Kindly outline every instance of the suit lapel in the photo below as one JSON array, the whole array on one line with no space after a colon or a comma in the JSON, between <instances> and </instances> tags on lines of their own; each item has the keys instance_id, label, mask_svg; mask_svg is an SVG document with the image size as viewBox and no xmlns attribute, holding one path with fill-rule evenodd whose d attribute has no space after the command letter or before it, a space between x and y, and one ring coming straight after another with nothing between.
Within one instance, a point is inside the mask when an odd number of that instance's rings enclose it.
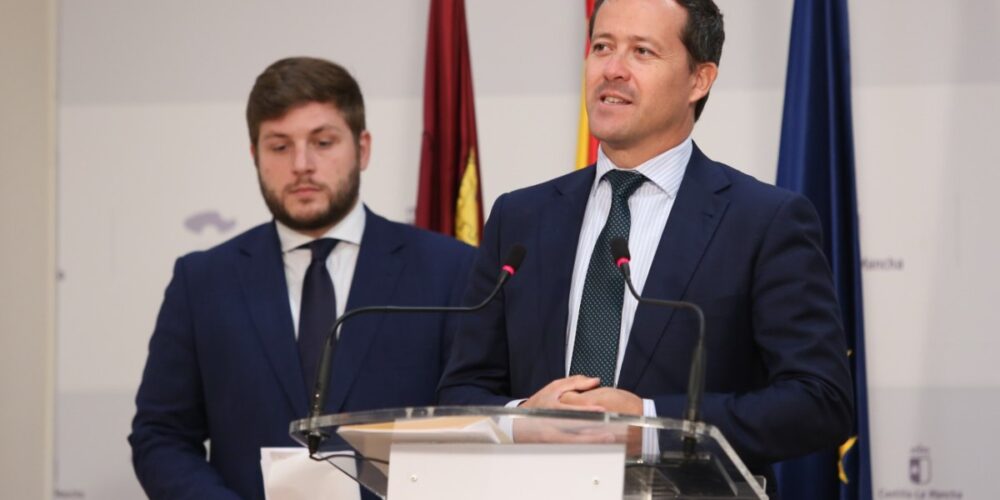
<instances>
[{"instance_id":1,"label":"suit lapel","mask_svg":"<svg viewBox=\"0 0 1000 500\"><path fill-rule=\"evenodd\" d=\"M567 316L568 312L568 303L576 252L584 214L596 171L594 165L562 178L556 184L551 203L541 211L538 237L540 254L539 262L547 263L539 271L540 295L537 307L541 333L544 337L545 363L551 369L550 380L565 377Z\"/></svg>"},{"instance_id":2,"label":"suit lapel","mask_svg":"<svg viewBox=\"0 0 1000 500\"><path fill-rule=\"evenodd\" d=\"M402 237L388 221L370 212L366 206L365 211L366 217L365 228L345 311L368 306L387 305L392 301L398 280L404 268ZM347 320L342 327L337 349L333 361L326 411L333 412L342 412L345 400L358 373L363 365L384 317L384 314L368 314Z\"/></svg>"},{"instance_id":3,"label":"suit lapel","mask_svg":"<svg viewBox=\"0 0 1000 500\"><path fill-rule=\"evenodd\" d=\"M271 223L259 229L240 248L241 258L237 265L240 282L252 320L256 328L256 333L271 368L274 372L295 414L305 416L307 409L307 392L302 376L292 320L280 246L275 226Z\"/></svg>"},{"instance_id":4,"label":"suit lapel","mask_svg":"<svg viewBox=\"0 0 1000 500\"><path fill-rule=\"evenodd\" d=\"M701 260L728 205L728 200L717 193L729 185L729 180L695 145L686 172L662 235L642 293L643 297L676 300L682 299L689 283ZM619 378L619 387L629 390L636 386L649 363L676 310L645 305L640 305L637 309ZM696 335L694 331L676 333Z\"/></svg>"}]
</instances>

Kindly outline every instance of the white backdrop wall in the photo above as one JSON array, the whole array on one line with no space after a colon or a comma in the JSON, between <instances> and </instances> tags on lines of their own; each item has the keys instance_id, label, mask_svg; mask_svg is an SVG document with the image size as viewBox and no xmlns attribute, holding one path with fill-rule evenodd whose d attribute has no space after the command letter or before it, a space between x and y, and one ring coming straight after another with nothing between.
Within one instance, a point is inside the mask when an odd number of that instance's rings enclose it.
<instances>
[{"instance_id":1,"label":"white backdrop wall","mask_svg":"<svg viewBox=\"0 0 1000 500\"><path fill-rule=\"evenodd\" d=\"M1000 1L968 0L952 2L883 0L852 3L855 131L861 218L871 415L876 498L997 498L999 490L991 470L1000 441L1000 369L992 355L1000 350L1000 338L995 334L1000 314L991 300L997 296L993 286L1000 278L998 209L988 190L1000 181L1000 154L993 142L1000 131L994 114L1000 109L1000 65L995 54L1000 45ZM909 465L915 461L929 463L926 472L910 478Z\"/></svg>"},{"instance_id":2,"label":"white backdrop wall","mask_svg":"<svg viewBox=\"0 0 1000 500\"><path fill-rule=\"evenodd\" d=\"M269 63L287 55L315 55L341 62L356 75L365 94L373 146L372 164L362 178L362 199L376 211L402 222L413 218L420 141L427 0L192 1L63 0L58 3L59 28L58 301L56 497L96 499L136 498L142 494L131 472L126 436L152 325L175 257L214 245L268 218L256 185L243 115L245 98L256 75ZM967 498L992 498L986 450L1000 443L988 424L1000 420L1000 373L989 357L1000 345L991 331L1000 316L987 301L1000 268L992 258L1000 246L987 189L997 181L998 155L989 143L999 130L992 115L1000 106L1000 72L995 52L1000 46L1000 0L879 0L851 3L856 142L862 226L876 493L884 497L956 492ZM585 24L580 0L467 0L486 208L500 193L566 173L572 166ZM774 180L792 0L718 0L726 16L727 38L719 80L694 137L708 154L767 181ZM934 476L911 482L907 468L914 457L931 462Z\"/></svg>"}]
</instances>

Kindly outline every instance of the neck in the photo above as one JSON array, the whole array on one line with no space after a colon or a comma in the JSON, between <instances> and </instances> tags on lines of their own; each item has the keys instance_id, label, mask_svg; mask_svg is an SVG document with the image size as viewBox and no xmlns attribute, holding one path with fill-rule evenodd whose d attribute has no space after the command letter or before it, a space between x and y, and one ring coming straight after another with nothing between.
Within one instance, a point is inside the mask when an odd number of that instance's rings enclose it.
<instances>
[{"instance_id":1,"label":"neck","mask_svg":"<svg viewBox=\"0 0 1000 500\"><path fill-rule=\"evenodd\" d=\"M300 230L292 229L301 234L308 236L313 239L317 239L323 236L333 228L337 224L333 224L319 229L304 230Z\"/></svg>"},{"instance_id":2,"label":"neck","mask_svg":"<svg viewBox=\"0 0 1000 500\"><path fill-rule=\"evenodd\" d=\"M616 167L624 169L633 169L654 157L678 146L690 136L693 129L693 125L680 130L668 133L643 142L622 144L601 141L601 147L607 157Z\"/></svg>"},{"instance_id":3,"label":"neck","mask_svg":"<svg viewBox=\"0 0 1000 500\"><path fill-rule=\"evenodd\" d=\"M354 201L350 209L339 214L337 218L328 224L322 227L314 229L301 229L289 227L292 230L298 233L309 237L313 239L317 239L322 237L347 218L353 211L357 209L360 202L358 196Z\"/></svg>"}]
</instances>

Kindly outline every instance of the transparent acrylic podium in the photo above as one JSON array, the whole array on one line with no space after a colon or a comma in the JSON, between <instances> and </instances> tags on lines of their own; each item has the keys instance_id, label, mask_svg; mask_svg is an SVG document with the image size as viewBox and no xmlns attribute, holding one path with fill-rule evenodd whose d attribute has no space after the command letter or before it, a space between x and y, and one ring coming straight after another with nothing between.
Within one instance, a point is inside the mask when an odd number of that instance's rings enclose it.
<instances>
[{"instance_id":1,"label":"transparent acrylic podium","mask_svg":"<svg viewBox=\"0 0 1000 500\"><path fill-rule=\"evenodd\" d=\"M522 500L535 498L614 499L767 499L762 477L753 477L716 427L701 423L691 425L674 419L637 417L605 413L490 407L417 407L326 415L294 421L289 425L292 438L305 445L311 432L319 431L326 437L315 457L342 471L377 496L394 500L463 498L468 499L516 498ZM693 436L698 442L693 454L683 454L682 437Z\"/></svg>"}]
</instances>

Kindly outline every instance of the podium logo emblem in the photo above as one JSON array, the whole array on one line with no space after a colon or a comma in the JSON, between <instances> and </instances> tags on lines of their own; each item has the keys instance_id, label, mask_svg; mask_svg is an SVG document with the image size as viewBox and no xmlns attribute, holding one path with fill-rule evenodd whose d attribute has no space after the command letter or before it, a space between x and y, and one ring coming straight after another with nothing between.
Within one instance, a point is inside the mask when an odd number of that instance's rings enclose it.
<instances>
[{"instance_id":1,"label":"podium logo emblem","mask_svg":"<svg viewBox=\"0 0 1000 500\"><path fill-rule=\"evenodd\" d=\"M931 460L929 448L918 446L911 449L911 455L909 463L909 478L911 482L916 485L921 485L928 484L931 480Z\"/></svg>"}]
</instances>

